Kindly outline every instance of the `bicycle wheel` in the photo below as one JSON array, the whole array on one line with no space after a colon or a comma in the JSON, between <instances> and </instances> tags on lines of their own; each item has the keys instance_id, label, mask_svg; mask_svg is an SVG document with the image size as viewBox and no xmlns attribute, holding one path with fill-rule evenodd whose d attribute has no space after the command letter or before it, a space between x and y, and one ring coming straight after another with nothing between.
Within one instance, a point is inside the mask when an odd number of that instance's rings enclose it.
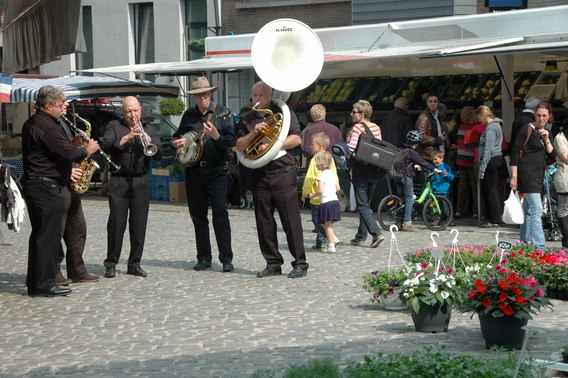
<instances>
[{"instance_id":1,"label":"bicycle wheel","mask_svg":"<svg viewBox=\"0 0 568 378\"><path fill-rule=\"evenodd\" d=\"M444 196L436 195L436 202L430 197L424 204L422 216L423 216L423 220L427 227L432 230L442 230L446 228L450 222L452 218L453 211L451 202ZM438 206L435 206L437 201Z\"/></svg>"},{"instance_id":2,"label":"bicycle wheel","mask_svg":"<svg viewBox=\"0 0 568 378\"><path fill-rule=\"evenodd\" d=\"M401 228L404 211L404 202L398 196L394 195L388 195L382 199L378 207L378 217L379 223L384 230L389 231L390 225L396 225L399 229Z\"/></svg>"}]
</instances>

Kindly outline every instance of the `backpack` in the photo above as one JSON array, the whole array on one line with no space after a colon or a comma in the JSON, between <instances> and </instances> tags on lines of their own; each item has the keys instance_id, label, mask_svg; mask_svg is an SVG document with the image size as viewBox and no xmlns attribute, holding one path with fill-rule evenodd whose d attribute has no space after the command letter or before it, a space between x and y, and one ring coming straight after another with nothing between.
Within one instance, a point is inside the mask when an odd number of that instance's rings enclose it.
<instances>
[{"instance_id":1,"label":"backpack","mask_svg":"<svg viewBox=\"0 0 568 378\"><path fill-rule=\"evenodd\" d=\"M388 177L395 179L399 179L403 177L406 173L407 163L406 161L409 150L408 148L398 148L394 157L393 162L391 168L387 171Z\"/></svg>"}]
</instances>

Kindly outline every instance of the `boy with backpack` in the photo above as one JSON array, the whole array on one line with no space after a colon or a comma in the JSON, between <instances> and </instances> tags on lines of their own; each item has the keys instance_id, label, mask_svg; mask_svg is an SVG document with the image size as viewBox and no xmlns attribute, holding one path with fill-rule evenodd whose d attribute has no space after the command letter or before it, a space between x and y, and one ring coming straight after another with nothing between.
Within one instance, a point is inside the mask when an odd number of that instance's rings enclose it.
<instances>
[{"instance_id":1,"label":"boy with backpack","mask_svg":"<svg viewBox=\"0 0 568 378\"><path fill-rule=\"evenodd\" d=\"M405 207L402 227L401 231L413 232L418 230L412 225L412 217L414 198L414 186L413 182L415 175L415 168L422 168L433 171L437 173L443 172L435 167L429 162L422 158L416 149L422 142L422 133L417 130L410 130L406 136L406 143L401 147L407 151L405 151L404 168L400 184L402 185L405 197Z\"/></svg>"}]
</instances>

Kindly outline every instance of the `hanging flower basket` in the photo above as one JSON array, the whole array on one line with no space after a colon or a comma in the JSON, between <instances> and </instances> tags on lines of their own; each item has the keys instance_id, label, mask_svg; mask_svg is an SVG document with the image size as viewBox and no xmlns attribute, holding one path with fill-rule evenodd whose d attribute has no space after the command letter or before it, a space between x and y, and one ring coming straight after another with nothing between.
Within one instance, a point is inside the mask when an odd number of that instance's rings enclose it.
<instances>
[{"instance_id":1,"label":"hanging flower basket","mask_svg":"<svg viewBox=\"0 0 568 378\"><path fill-rule=\"evenodd\" d=\"M190 50L197 53L201 53L205 52L205 40L204 38L201 38L197 39L192 39L188 41L188 43Z\"/></svg>"}]
</instances>

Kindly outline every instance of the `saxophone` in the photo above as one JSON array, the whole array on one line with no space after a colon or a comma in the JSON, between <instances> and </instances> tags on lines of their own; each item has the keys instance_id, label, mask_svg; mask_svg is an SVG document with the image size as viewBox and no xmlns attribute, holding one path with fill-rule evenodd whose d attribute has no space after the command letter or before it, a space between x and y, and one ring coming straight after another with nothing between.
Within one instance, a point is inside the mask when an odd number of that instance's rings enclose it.
<instances>
[{"instance_id":1,"label":"saxophone","mask_svg":"<svg viewBox=\"0 0 568 378\"><path fill-rule=\"evenodd\" d=\"M79 194L82 194L88 191L91 179L96 170L101 168L100 167L97 162L90 158L86 158L77 164L76 168L79 168L82 172L81 177L75 182L71 182L70 186L71 190ZM80 117L76 114L73 114L74 118L78 118L85 124L86 128L83 138L82 147L86 148L90 138L91 128L91 124L86 120ZM77 128L69 119L62 115L61 118L72 128L70 129L76 132Z\"/></svg>"}]
</instances>

